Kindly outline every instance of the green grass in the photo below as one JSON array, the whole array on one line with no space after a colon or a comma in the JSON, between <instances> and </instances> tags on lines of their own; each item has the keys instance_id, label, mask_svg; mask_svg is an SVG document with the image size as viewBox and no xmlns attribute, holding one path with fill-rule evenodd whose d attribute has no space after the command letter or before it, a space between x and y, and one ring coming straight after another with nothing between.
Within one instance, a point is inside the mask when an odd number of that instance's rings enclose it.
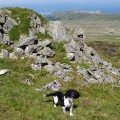
<instances>
[{"instance_id":1,"label":"green grass","mask_svg":"<svg viewBox=\"0 0 120 120\"><path fill-rule=\"evenodd\" d=\"M0 77L0 120L59 120L63 119L66 120L99 120L119 120L120 116L119 112L120 108L120 93L119 88L114 87L110 84L93 84L95 85L90 84L85 86L81 84L80 80L82 80L82 76L76 76L76 69L75 69L77 64L72 64L72 66L74 70L72 74L73 76L74 74L74 79L70 82L63 82L61 79L60 81L62 85L62 90L60 90L64 92L68 89L76 89L80 92L81 96L79 99L74 101L76 106L77 106L74 110L74 116L70 117L68 111L67 114L63 114L63 113L60 106L57 107L59 108L54 108L52 102L44 102L49 99L45 97L44 98L44 94L50 93L52 91L50 90L39 92L34 89L38 88L42 88L45 84L50 82L56 79L55 77L48 74L46 70L42 69L41 71L33 71L30 66L32 62L30 59L20 60L0 59L0 69L8 68L10 70L10 74L5 75ZM32 74L35 76L34 85L29 86L21 83L21 82L24 78L28 77L28 74ZM58 43L60 44L55 43L57 44L53 48L61 55L54 59L61 61L62 58L61 53L64 54L65 50L63 46L64 43ZM85 62L82 66L83 67L88 67L88 66Z\"/></svg>"},{"instance_id":2,"label":"green grass","mask_svg":"<svg viewBox=\"0 0 120 120\"><path fill-rule=\"evenodd\" d=\"M48 102L48 103L44 102L49 98L45 98L43 95L47 93L48 93L52 92L47 90L48 91L38 92L34 88L39 88L43 86L47 83L53 81L54 78L52 77L43 70L42 72L40 71L35 72L30 69L29 65L31 62L27 60L22 60L16 61L5 59L2 60L0 60L0 67L3 68L9 68L11 72L10 71L10 75L1 76L0 79L0 117L1 115L0 120L62 120L60 119L69 120L89 120L119 120L120 115L119 113L120 103L119 105L120 95L119 88L114 88L110 85L109 84L103 85L95 85L83 86L75 80L72 81L67 83L62 81L61 80L62 87L62 91L64 91L71 88L76 89L81 93L81 95L80 99L74 101L77 107L76 107L73 112L74 112L74 117L70 117L68 111L67 114L63 114L63 113L60 106L57 108L53 108L53 106L52 102ZM29 73L35 75L35 80L36 80L35 84L31 86L25 85L20 82L21 77Z\"/></svg>"},{"instance_id":3,"label":"green grass","mask_svg":"<svg viewBox=\"0 0 120 120\"><path fill-rule=\"evenodd\" d=\"M40 33L42 32L37 33L37 37L42 40L48 39L52 39L52 37L47 33L49 32L45 31L45 34Z\"/></svg>"},{"instance_id":4,"label":"green grass","mask_svg":"<svg viewBox=\"0 0 120 120\"><path fill-rule=\"evenodd\" d=\"M53 58L52 59L53 62L59 62L63 63L70 64L70 62L66 56L65 47L64 46L65 42L57 42L59 43L55 42L53 46L53 50L55 51L55 54Z\"/></svg>"},{"instance_id":5,"label":"green grass","mask_svg":"<svg viewBox=\"0 0 120 120\"><path fill-rule=\"evenodd\" d=\"M5 49L9 51L10 52L14 51L13 50L13 48L7 45L4 45L0 43L0 53L2 49Z\"/></svg>"}]
</instances>

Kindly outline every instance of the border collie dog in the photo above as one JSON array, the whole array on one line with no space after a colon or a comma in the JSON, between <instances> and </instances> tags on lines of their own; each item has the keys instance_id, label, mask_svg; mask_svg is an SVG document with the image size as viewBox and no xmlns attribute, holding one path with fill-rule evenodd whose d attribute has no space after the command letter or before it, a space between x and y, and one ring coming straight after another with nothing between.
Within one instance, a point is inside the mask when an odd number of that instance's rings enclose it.
<instances>
[{"instance_id":1,"label":"border collie dog","mask_svg":"<svg viewBox=\"0 0 120 120\"><path fill-rule=\"evenodd\" d=\"M66 113L66 108L69 108L70 110L70 116L73 116L73 99L76 99L80 97L80 94L75 90L71 90L73 89L69 90L64 94L63 93L59 91L54 93L49 93L51 94L46 95L46 97L52 96L53 98L53 103L55 108L57 105L61 105L62 107L63 112Z\"/></svg>"}]
</instances>

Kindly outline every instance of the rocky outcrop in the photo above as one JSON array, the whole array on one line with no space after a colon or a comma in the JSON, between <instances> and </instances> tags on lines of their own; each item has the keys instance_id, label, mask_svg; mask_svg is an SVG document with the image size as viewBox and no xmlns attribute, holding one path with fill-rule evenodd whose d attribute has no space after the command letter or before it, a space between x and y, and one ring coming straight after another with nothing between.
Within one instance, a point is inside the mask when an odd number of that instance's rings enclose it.
<instances>
[{"instance_id":1,"label":"rocky outcrop","mask_svg":"<svg viewBox=\"0 0 120 120\"><path fill-rule=\"evenodd\" d=\"M112 64L107 62L100 58L100 57L96 51L92 47L88 47L84 40L84 34L80 32L82 31L80 30L79 29L77 33L76 30L73 36L71 41L70 39L70 42L69 42L65 44L66 54L67 58L71 61L78 62L81 60L84 61L88 61L86 62L90 65L88 66L94 65L98 67L95 67L91 68L91 67L87 69L80 68L78 65L77 69L77 73L82 74L84 78L85 81L91 83L96 83L111 82L115 82L115 79L111 76L116 75L120 75L120 74L119 70L113 67L112 68ZM107 73L109 74L106 74Z\"/></svg>"},{"instance_id":2,"label":"rocky outcrop","mask_svg":"<svg viewBox=\"0 0 120 120\"><path fill-rule=\"evenodd\" d=\"M68 38L68 34L67 36L66 30L63 24L59 21L50 21L48 24L48 30L50 35L52 36L53 40L57 42L62 41L68 41L69 39Z\"/></svg>"},{"instance_id":3,"label":"rocky outcrop","mask_svg":"<svg viewBox=\"0 0 120 120\"><path fill-rule=\"evenodd\" d=\"M5 9L3 10L0 9L0 42L7 45L11 45L13 43L11 39L10 41L9 34L10 30L15 26L18 25L16 21L10 17L11 12L10 11Z\"/></svg>"},{"instance_id":4,"label":"rocky outcrop","mask_svg":"<svg viewBox=\"0 0 120 120\"><path fill-rule=\"evenodd\" d=\"M30 18L30 23L29 36L35 36L37 33L42 32L40 33L45 34L45 27L42 26L40 18L35 14L32 14Z\"/></svg>"},{"instance_id":5,"label":"rocky outcrop","mask_svg":"<svg viewBox=\"0 0 120 120\"><path fill-rule=\"evenodd\" d=\"M112 64L105 61L100 57L96 51L96 50L91 47L88 46L85 42L85 36L81 28L77 29L75 27L75 30L68 34L68 32L64 26L60 21L51 21L46 25L43 26L40 18L37 14L33 14L30 16L30 23L29 34L27 35L20 35L20 36L19 40L15 43L13 43L11 39L10 41L9 33L12 28L17 25L21 25L21 20L17 17L17 22L13 19L10 16L11 12L9 11L4 10L0 10L0 41L5 44L9 45L14 44L10 47L13 47L13 51L9 52L8 50L2 49L0 54L0 58L4 59L5 58L16 59L32 58L34 62L30 65L32 70L37 70L46 69L48 73L54 76L55 76L61 80L68 81L74 80L75 75L71 75L76 72L76 76L80 74L83 78L83 81L89 83L104 83L112 82L112 84L115 80L115 76L119 76L120 74L120 70L117 69L112 66ZM55 42L61 42L59 41L64 41L64 45L66 52L65 51L66 56L69 60L72 63L69 65L64 63L56 62L52 62L55 61L51 58L56 55L56 52L53 47ZM52 36L53 40L48 39L40 40L37 35L40 33L44 34L42 35L46 34L46 30ZM53 90L57 90L59 89L59 85L56 81L46 85L46 86L42 88L49 88ZM32 83L31 79L27 78L21 82L28 85L32 85ZM79 64L85 63L84 62L84 60L88 64L87 68L83 66L82 68ZM73 63L78 64L77 68L73 70L74 66Z\"/></svg>"}]
</instances>

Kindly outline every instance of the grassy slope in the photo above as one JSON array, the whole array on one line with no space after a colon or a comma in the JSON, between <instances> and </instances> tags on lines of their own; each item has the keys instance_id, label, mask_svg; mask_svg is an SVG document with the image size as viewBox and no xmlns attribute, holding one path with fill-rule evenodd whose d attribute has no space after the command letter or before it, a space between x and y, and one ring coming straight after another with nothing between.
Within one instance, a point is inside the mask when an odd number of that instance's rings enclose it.
<instances>
[{"instance_id":1,"label":"grassy slope","mask_svg":"<svg viewBox=\"0 0 120 120\"><path fill-rule=\"evenodd\" d=\"M33 71L30 66L32 62L33 61L29 59L21 60L16 60L0 59L0 69L2 69L6 68L10 69L10 75L0 76L0 120L62 120L60 119L67 120L119 120L120 116L119 112L120 110L120 92L119 88L113 87L109 84L103 85L89 85L85 86L81 85L79 81L83 80L81 76L76 76L75 64L72 64L74 71L72 74L74 77L73 81L69 82L64 82L60 79L62 86L62 91L64 91L70 88L77 89L81 94L81 98L77 100L75 100L76 107L73 112L74 112L74 117L69 117L69 114L64 115L61 109L61 107L55 108L53 108L52 102L48 102L46 105L45 99L46 101L48 99L44 97L44 94L52 92L50 91L36 92L35 89L41 87L47 83L52 81L57 78L56 77L49 75L45 70L37 71ZM56 50L57 54L58 55L54 56L53 61L57 61L64 62L71 64L68 61L65 57L64 52L63 43L59 43L52 47ZM36 76L35 77L34 85L30 86L25 85L21 83L21 79L22 80L27 77L30 73ZM110 44L108 43L103 43L96 41L98 42L90 43L90 45L97 46L97 48L101 48L99 51L106 47L106 45L110 46ZM117 50L117 56L119 53L119 47L115 46L111 46L116 48ZM7 46L1 46L3 48ZM102 54L103 56L103 52L99 52ZM105 46L101 46L101 44L103 45ZM115 43L117 43L116 40ZM107 55L107 53L104 54ZM104 37L103 40L104 42Z\"/></svg>"}]
</instances>

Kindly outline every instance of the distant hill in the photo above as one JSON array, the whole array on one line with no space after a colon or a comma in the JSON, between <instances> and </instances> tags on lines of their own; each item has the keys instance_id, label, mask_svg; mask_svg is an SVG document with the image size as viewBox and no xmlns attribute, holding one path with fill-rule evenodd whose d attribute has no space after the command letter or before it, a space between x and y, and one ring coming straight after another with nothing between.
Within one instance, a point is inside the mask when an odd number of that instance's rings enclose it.
<instances>
[{"instance_id":1,"label":"distant hill","mask_svg":"<svg viewBox=\"0 0 120 120\"><path fill-rule=\"evenodd\" d=\"M64 12L56 12L51 15L49 15L46 17L50 20L74 20L78 19L83 20L87 20L91 21L96 20L94 21L99 20L120 20L120 14L109 14L100 12L96 12L88 11L89 12L81 11L68 11Z\"/></svg>"}]
</instances>

